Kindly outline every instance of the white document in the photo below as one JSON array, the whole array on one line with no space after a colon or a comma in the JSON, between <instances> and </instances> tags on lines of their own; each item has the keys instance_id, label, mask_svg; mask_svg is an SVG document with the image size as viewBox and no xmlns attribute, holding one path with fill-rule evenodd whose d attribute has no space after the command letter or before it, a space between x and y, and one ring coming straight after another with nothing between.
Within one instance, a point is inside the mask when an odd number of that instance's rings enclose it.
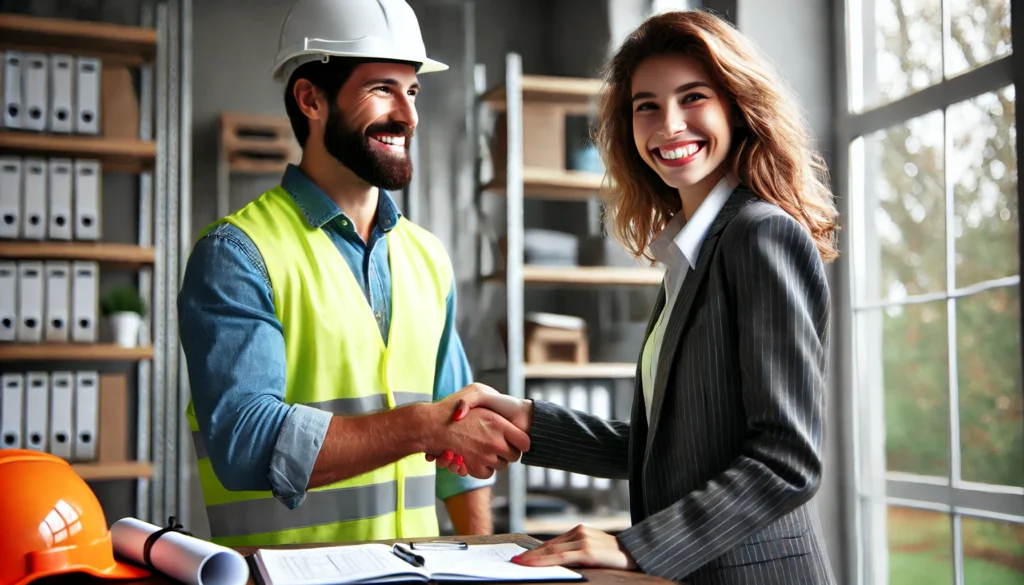
<instances>
[{"instance_id":1,"label":"white document","mask_svg":"<svg viewBox=\"0 0 1024 585\"><path fill-rule=\"evenodd\" d=\"M73 457L75 461L95 461L96 455L99 403L98 372L90 371L78 371L75 376L74 424L76 432L73 448Z\"/></svg>"},{"instance_id":2,"label":"white document","mask_svg":"<svg viewBox=\"0 0 1024 585\"><path fill-rule=\"evenodd\" d=\"M46 54L38 53L23 53L22 82L23 100L25 111L22 120L22 129L42 132L46 130L48 117L49 87L48 58Z\"/></svg>"},{"instance_id":3,"label":"white document","mask_svg":"<svg viewBox=\"0 0 1024 585\"><path fill-rule=\"evenodd\" d=\"M97 338L96 315L98 307L98 284L99 278L97 262L81 261L74 261L72 265L72 288L71 341L79 343L94 343Z\"/></svg>"},{"instance_id":4,"label":"white document","mask_svg":"<svg viewBox=\"0 0 1024 585\"><path fill-rule=\"evenodd\" d=\"M43 301L44 289L43 262L39 261L18 261L18 323L17 340L23 342L40 342L42 338Z\"/></svg>"},{"instance_id":5,"label":"white document","mask_svg":"<svg viewBox=\"0 0 1024 585\"><path fill-rule=\"evenodd\" d=\"M50 87L49 116L49 131L55 133L71 133L74 126L72 102L73 97L74 61L72 55L62 54L50 54L49 59Z\"/></svg>"},{"instance_id":6,"label":"white document","mask_svg":"<svg viewBox=\"0 0 1024 585\"><path fill-rule=\"evenodd\" d=\"M47 261L44 268L46 281L45 286L45 312L44 340L48 342L60 342L65 343L69 341L70 289L70 262Z\"/></svg>"},{"instance_id":7,"label":"white document","mask_svg":"<svg viewBox=\"0 0 1024 585\"><path fill-rule=\"evenodd\" d=\"M23 56L20 51L6 51L0 53L2 57L3 74L0 78L2 84L3 106L4 111L1 124L4 128L13 129L21 129L24 111L22 85L22 70Z\"/></svg>"},{"instance_id":8,"label":"white document","mask_svg":"<svg viewBox=\"0 0 1024 585\"><path fill-rule=\"evenodd\" d=\"M71 214L72 210L73 166L71 159L56 158L49 161L49 211L48 234L50 239L57 240L71 240L72 234Z\"/></svg>"},{"instance_id":9,"label":"white document","mask_svg":"<svg viewBox=\"0 0 1024 585\"><path fill-rule=\"evenodd\" d=\"M2 156L0 160L0 238L14 239L18 237L21 227L21 218L22 214L21 205L23 178L23 163L21 158L13 156Z\"/></svg>"},{"instance_id":10,"label":"white document","mask_svg":"<svg viewBox=\"0 0 1024 585\"><path fill-rule=\"evenodd\" d=\"M94 135L99 133L100 89L101 62L99 58L79 56L77 60L75 86L75 132L81 134L90 134Z\"/></svg>"},{"instance_id":11,"label":"white document","mask_svg":"<svg viewBox=\"0 0 1024 585\"><path fill-rule=\"evenodd\" d=\"M49 432L48 426L49 416L49 375L45 372L31 371L26 374L25 383L26 388L25 407L25 440L27 449L43 452L47 452Z\"/></svg>"},{"instance_id":12,"label":"white document","mask_svg":"<svg viewBox=\"0 0 1024 585\"><path fill-rule=\"evenodd\" d=\"M590 394L590 413L604 420L612 420L612 406L610 381L604 380L598 380L591 383ZM594 477L593 480L593 487L598 490L607 490L611 488L611 480L607 478Z\"/></svg>"},{"instance_id":13,"label":"white document","mask_svg":"<svg viewBox=\"0 0 1024 585\"><path fill-rule=\"evenodd\" d=\"M50 452L69 461L73 458L73 440L75 435L73 422L74 406L74 380L73 373L68 371L52 372L50 383Z\"/></svg>"},{"instance_id":14,"label":"white document","mask_svg":"<svg viewBox=\"0 0 1024 585\"><path fill-rule=\"evenodd\" d=\"M244 585L249 579L249 568L245 560L237 551L174 531L163 534L155 541L150 551L150 559L157 570L178 582L190 585ZM147 538L161 527L133 518L123 518L114 523L110 529L113 547L116 553L141 566L145 566L143 552Z\"/></svg>"},{"instance_id":15,"label":"white document","mask_svg":"<svg viewBox=\"0 0 1024 585\"><path fill-rule=\"evenodd\" d=\"M530 488L541 488L545 487L546 469L542 467L534 466L525 466L527 473L527 486ZM528 381L526 384L526 390L527 398L531 400L544 400L544 394L540 382Z\"/></svg>"},{"instance_id":16,"label":"white document","mask_svg":"<svg viewBox=\"0 0 1024 585\"><path fill-rule=\"evenodd\" d=\"M545 392L547 401L559 406L567 407L567 390L564 383L555 381L550 381L545 384ZM563 470L551 469L547 469L548 488L565 488L567 480L567 472Z\"/></svg>"},{"instance_id":17,"label":"white document","mask_svg":"<svg viewBox=\"0 0 1024 585\"><path fill-rule=\"evenodd\" d=\"M17 263L8 261L0 261L0 341L15 341L17 337Z\"/></svg>"},{"instance_id":18,"label":"white document","mask_svg":"<svg viewBox=\"0 0 1024 585\"><path fill-rule=\"evenodd\" d=\"M19 373L5 373L0 378L0 443L0 448L17 449L23 448L24 388L24 375Z\"/></svg>"},{"instance_id":19,"label":"white document","mask_svg":"<svg viewBox=\"0 0 1024 585\"><path fill-rule=\"evenodd\" d=\"M100 240L100 215L101 167L98 160L79 159L74 161L74 206L75 227L74 239L79 240Z\"/></svg>"},{"instance_id":20,"label":"white document","mask_svg":"<svg viewBox=\"0 0 1024 585\"><path fill-rule=\"evenodd\" d=\"M42 240L46 238L48 216L47 212L48 206L48 163L46 159L38 158L24 158L23 163L23 174L22 221L21 238L31 240Z\"/></svg>"},{"instance_id":21,"label":"white document","mask_svg":"<svg viewBox=\"0 0 1024 585\"><path fill-rule=\"evenodd\" d=\"M568 408L584 412L589 412L588 395L588 390L585 381L580 380L571 382L568 391ZM577 473L568 473L569 486L574 489L585 489L589 487L590 481L590 476Z\"/></svg>"},{"instance_id":22,"label":"white document","mask_svg":"<svg viewBox=\"0 0 1024 585\"><path fill-rule=\"evenodd\" d=\"M405 581L448 581L481 582L580 581L584 579L580 574L560 566L546 567L526 567L509 562L511 558L528 550L515 544L470 545L466 550L411 550L424 560L421 567L400 558L389 545L377 544L366 544L290 550L276 549L259 549L254 557L264 582L268 585L327 585L357 583L379 583ZM408 549L409 544L401 544Z\"/></svg>"}]
</instances>

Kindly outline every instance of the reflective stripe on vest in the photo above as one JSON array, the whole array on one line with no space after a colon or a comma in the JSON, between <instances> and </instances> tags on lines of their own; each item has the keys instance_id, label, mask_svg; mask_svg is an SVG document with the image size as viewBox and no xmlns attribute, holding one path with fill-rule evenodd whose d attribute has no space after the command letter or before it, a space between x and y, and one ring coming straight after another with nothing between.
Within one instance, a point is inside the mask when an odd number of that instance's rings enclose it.
<instances>
[{"instance_id":1,"label":"reflective stripe on vest","mask_svg":"<svg viewBox=\"0 0 1024 585\"><path fill-rule=\"evenodd\" d=\"M211 529L216 525L218 536L233 537L285 529L297 529L334 523L371 518L397 511L397 484L392 482L364 486L309 492L303 504L294 510L290 510L276 500L260 499L208 506L207 511ZM409 509L435 507L434 475L405 478L404 508Z\"/></svg>"},{"instance_id":2,"label":"reflective stripe on vest","mask_svg":"<svg viewBox=\"0 0 1024 585\"><path fill-rule=\"evenodd\" d=\"M290 195L278 186L223 220L243 230L263 256L272 288L276 318L282 324L287 368L284 403L306 405L340 415L359 415L432 399L437 354L445 320L453 270L443 245L432 235L402 217L387 235L392 282L391 330L385 347L374 315L357 279L326 233L310 225ZM198 470L211 527L211 541L226 546L259 546L290 543L337 542L438 536L434 483L436 468L419 453L357 476L308 491L301 505L291 510L268 491L230 491L217 478L190 401L187 413L198 458Z\"/></svg>"}]
</instances>

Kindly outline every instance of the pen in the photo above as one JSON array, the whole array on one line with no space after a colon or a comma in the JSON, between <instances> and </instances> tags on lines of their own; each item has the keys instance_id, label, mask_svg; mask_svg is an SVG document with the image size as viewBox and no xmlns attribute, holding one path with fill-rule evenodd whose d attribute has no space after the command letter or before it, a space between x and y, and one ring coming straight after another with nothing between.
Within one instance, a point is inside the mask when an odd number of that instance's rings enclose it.
<instances>
[{"instance_id":1,"label":"pen","mask_svg":"<svg viewBox=\"0 0 1024 585\"><path fill-rule=\"evenodd\" d=\"M414 566L421 567L425 566L425 559L421 556L414 553L401 545L396 543L393 547L392 552L397 556Z\"/></svg>"}]
</instances>

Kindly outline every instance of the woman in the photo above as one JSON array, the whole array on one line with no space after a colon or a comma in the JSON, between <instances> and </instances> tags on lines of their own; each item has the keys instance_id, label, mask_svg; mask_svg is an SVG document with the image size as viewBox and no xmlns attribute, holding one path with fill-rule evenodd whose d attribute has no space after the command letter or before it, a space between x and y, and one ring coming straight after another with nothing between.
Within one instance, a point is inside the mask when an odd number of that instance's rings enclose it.
<instances>
[{"instance_id":1,"label":"woman","mask_svg":"<svg viewBox=\"0 0 1024 585\"><path fill-rule=\"evenodd\" d=\"M663 262L668 270L640 353L631 423L611 422L543 402L522 401L475 386L462 391L463 408L492 407L529 433L532 445L522 462L596 476L629 479L632 527L615 536L581 526L516 558L525 565L559 564L640 569L648 573L693 584L833 584L816 514L809 502L820 485L830 306L823 264L835 258L836 213L821 164L796 102L750 42L724 21L702 11L668 12L650 18L628 37L607 69L597 140L613 182L608 201L616 235L635 256Z\"/></svg>"}]
</instances>

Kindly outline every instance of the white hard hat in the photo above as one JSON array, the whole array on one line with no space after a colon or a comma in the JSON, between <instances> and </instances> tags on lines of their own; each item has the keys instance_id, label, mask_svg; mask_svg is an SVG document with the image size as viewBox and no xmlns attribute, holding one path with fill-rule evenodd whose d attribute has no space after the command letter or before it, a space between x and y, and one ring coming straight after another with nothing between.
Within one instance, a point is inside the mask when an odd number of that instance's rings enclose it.
<instances>
[{"instance_id":1,"label":"white hard hat","mask_svg":"<svg viewBox=\"0 0 1024 585\"><path fill-rule=\"evenodd\" d=\"M295 0L281 28L278 51L271 74L275 81L287 81L296 68L305 63L316 60L327 61L331 57L392 60L405 61L419 64L418 73L445 71L448 66L427 57L416 15L405 0Z\"/></svg>"}]
</instances>

